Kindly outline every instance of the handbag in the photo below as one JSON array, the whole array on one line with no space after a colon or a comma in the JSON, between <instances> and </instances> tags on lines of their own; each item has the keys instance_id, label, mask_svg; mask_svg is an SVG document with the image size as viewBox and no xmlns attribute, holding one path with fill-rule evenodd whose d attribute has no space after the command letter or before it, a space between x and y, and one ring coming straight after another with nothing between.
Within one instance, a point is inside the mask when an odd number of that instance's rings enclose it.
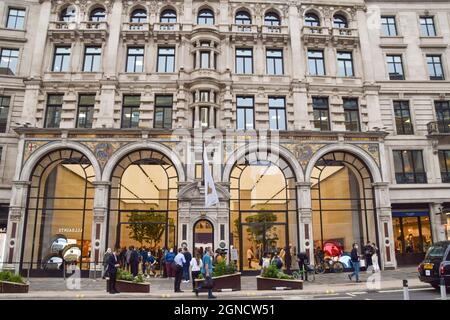
<instances>
[{"instance_id":1,"label":"handbag","mask_svg":"<svg viewBox=\"0 0 450 320\"><path fill-rule=\"evenodd\" d=\"M212 289L214 286L214 280L210 277L212 276L206 276L202 286L202 288L208 289Z\"/></svg>"}]
</instances>

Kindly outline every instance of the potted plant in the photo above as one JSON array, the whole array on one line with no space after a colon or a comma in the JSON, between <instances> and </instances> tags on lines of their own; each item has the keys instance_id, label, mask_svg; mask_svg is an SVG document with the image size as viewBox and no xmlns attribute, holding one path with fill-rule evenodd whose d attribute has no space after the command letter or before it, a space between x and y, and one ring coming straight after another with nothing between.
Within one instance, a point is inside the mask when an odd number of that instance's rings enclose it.
<instances>
[{"instance_id":1,"label":"potted plant","mask_svg":"<svg viewBox=\"0 0 450 320\"><path fill-rule=\"evenodd\" d=\"M0 272L0 293L28 293L29 289L29 284L25 283L25 282L21 276L7 271L3 272Z\"/></svg>"},{"instance_id":2,"label":"potted plant","mask_svg":"<svg viewBox=\"0 0 450 320\"><path fill-rule=\"evenodd\" d=\"M123 269L118 269L117 273L116 288L119 292L140 293L150 293L150 283L146 283L142 274L141 273L134 277L130 272L122 270ZM107 292L109 292L109 278L107 281Z\"/></svg>"},{"instance_id":3,"label":"potted plant","mask_svg":"<svg viewBox=\"0 0 450 320\"><path fill-rule=\"evenodd\" d=\"M278 269L276 265L271 265L263 271L262 275L257 277L257 290L276 290L277 288L281 288L289 290L299 290L303 289L303 281L294 279L294 277L290 275L284 273Z\"/></svg>"},{"instance_id":4,"label":"potted plant","mask_svg":"<svg viewBox=\"0 0 450 320\"><path fill-rule=\"evenodd\" d=\"M226 290L239 291L241 290L241 273L237 272L237 268L235 263L227 263L224 259L223 261L216 263L213 270L212 278L214 281L214 286L213 291L222 291ZM199 278L195 279L196 285L200 285L204 280L202 275L200 273ZM200 291L207 291L207 289L200 289Z\"/></svg>"}]
</instances>

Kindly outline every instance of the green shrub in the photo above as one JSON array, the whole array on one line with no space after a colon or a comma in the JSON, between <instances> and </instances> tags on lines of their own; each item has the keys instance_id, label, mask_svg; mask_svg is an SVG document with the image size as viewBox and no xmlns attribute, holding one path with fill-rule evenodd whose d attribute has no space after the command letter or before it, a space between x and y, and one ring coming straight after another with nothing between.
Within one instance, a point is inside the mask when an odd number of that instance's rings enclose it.
<instances>
[{"instance_id":1,"label":"green shrub","mask_svg":"<svg viewBox=\"0 0 450 320\"><path fill-rule=\"evenodd\" d=\"M276 265L270 265L269 267L265 268L262 274L262 277L266 278L281 279L290 279L288 280L294 279L293 276L285 274L276 267Z\"/></svg>"},{"instance_id":2,"label":"green shrub","mask_svg":"<svg viewBox=\"0 0 450 320\"><path fill-rule=\"evenodd\" d=\"M235 263L231 262L232 263L227 263L226 261L222 261L215 264L212 276L215 277L226 275L234 274L237 273L237 267Z\"/></svg>"},{"instance_id":3,"label":"green shrub","mask_svg":"<svg viewBox=\"0 0 450 320\"><path fill-rule=\"evenodd\" d=\"M3 271L5 272L0 272L0 281L6 281L10 282L17 283L25 284L25 282L21 276L8 271Z\"/></svg>"},{"instance_id":4,"label":"green shrub","mask_svg":"<svg viewBox=\"0 0 450 320\"><path fill-rule=\"evenodd\" d=\"M117 280L121 280L128 281L136 283L142 283L144 282L144 278L142 274L141 273L134 277L133 276L130 272L120 269L118 269L117 272Z\"/></svg>"}]
</instances>

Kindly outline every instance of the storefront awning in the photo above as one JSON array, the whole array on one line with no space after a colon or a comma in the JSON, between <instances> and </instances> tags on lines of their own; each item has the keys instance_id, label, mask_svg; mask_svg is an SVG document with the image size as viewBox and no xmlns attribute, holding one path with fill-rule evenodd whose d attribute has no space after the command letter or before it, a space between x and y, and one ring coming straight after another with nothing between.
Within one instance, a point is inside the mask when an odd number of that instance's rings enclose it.
<instances>
[{"instance_id":1,"label":"storefront awning","mask_svg":"<svg viewBox=\"0 0 450 320\"><path fill-rule=\"evenodd\" d=\"M395 217L416 217L429 216L429 212L427 211L392 211L392 216Z\"/></svg>"}]
</instances>

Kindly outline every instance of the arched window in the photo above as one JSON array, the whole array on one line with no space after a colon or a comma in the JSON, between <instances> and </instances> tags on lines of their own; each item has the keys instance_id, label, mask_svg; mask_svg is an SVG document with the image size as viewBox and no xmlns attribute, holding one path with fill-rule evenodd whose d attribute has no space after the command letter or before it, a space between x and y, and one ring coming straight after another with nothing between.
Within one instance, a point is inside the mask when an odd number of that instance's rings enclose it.
<instances>
[{"instance_id":1,"label":"arched window","mask_svg":"<svg viewBox=\"0 0 450 320\"><path fill-rule=\"evenodd\" d=\"M347 20L343 15L337 14L333 16L333 27L336 28L348 28L348 24Z\"/></svg>"},{"instance_id":2,"label":"arched window","mask_svg":"<svg viewBox=\"0 0 450 320\"><path fill-rule=\"evenodd\" d=\"M161 13L160 20L161 23L176 23L177 21L177 15L175 10L170 9L166 9Z\"/></svg>"},{"instance_id":3,"label":"arched window","mask_svg":"<svg viewBox=\"0 0 450 320\"><path fill-rule=\"evenodd\" d=\"M236 24L241 25L249 25L252 23L250 14L248 12L244 11L240 11L236 13L235 22Z\"/></svg>"},{"instance_id":4,"label":"arched window","mask_svg":"<svg viewBox=\"0 0 450 320\"><path fill-rule=\"evenodd\" d=\"M374 207L373 180L370 172L366 165L358 158L348 152L330 152L317 161L311 175L311 199L313 214L313 224L314 248L325 251L325 256L348 255L352 248L352 244L356 242L361 246L369 241L378 244L377 222ZM348 264L343 267L350 267Z\"/></svg>"},{"instance_id":5,"label":"arched window","mask_svg":"<svg viewBox=\"0 0 450 320\"><path fill-rule=\"evenodd\" d=\"M278 26L281 24L281 20L278 14L274 12L267 12L265 15L264 22L266 26Z\"/></svg>"},{"instance_id":6,"label":"arched window","mask_svg":"<svg viewBox=\"0 0 450 320\"><path fill-rule=\"evenodd\" d=\"M288 163L277 155L271 153L260 152L248 154L236 163L231 172L230 177L230 230L231 236L230 241L238 252L238 264L241 270L256 270L260 268L259 259L264 252L271 253L277 251L282 255L281 251L287 252L288 249L292 256L299 252L296 194L296 179L293 171ZM292 269L292 265L285 265L282 267Z\"/></svg>"},{"instance_id":7,"label":"arched window","mask_svg":"<svg viewBox=\"0 0 450 320\"><path fill-rule=\"evenodd\" d=\"M208 9L203 9L199 11L197 22L200 25L214 25L214 14L212 10Z\"/></svg>"},{"instance_id":8,"label":"arched window","mask_svg":"<svg viewBox=\"0 0 450 320\"><path fill-rule=\"evenodd\" d=\"M313 27L317 27L320 26L320 20L318 16L316 14L312 13L307 13L305 17L305 26Z\"/></svg>"},{"instance_id":9,"label":"arched window","mask_svg":"<svg viewBox=\"0 0 450 320\"><path fill-rule=\"evenodd\" d=\"M91 11L90 16L90 21L98 22L107 20L106 19L106 13L104 8L95 8L95 9Z\"/></svg>"},{"instance_id":10,"label":"arched window","mask_svg":"<svg viewBox=\"0 0 450 320\"><path fill-rule=\"evenodd\" d=\"M130 17L130 22L135 23L142 23L147 21L147 13L145 9L137 9L133 11Z\"/></svg>"},{"instance_id":11,"label":"arched window","mask_svg":"<svg viewBox=\"0 0 450 320\"><path fill-rule=\"evenodd\" d=\"M91 234L93 220L94 184L95 177L94 168L86 156L72 149L61 149L49 153L43 157L35 167L30 181L24 238L24 245L21 270L31 268L31 274L60 274L63 267L62 262L70 257L71 261L76 262L82 271L89 270L90 259L93 255L94 244Z\"/></svg>"},{"instance_id":12,"label":"arched window","mask_svg":"<svg viewBox=\"0 0 450 320\"><path fill-rule=\"evenodd\" d=\"M73 6L68 6L61 11L59 18L60 21L68 22L72 22L75 21L76 17L76 8Z\"/></svg>"},{"instance_id":13,"label":"arched window","mask_svg":"<svg viewBox=\"0 0 450 320\"><path fill-rule=\"evenodd\" d=\"M160 152L149 150L138 150L124 156L114 169L111 179L109 222L110 223L108 243L109 247L128 247L132 245L139 248L145 246L155 251L164 247L173 249L177 244L178 176L176 169L170 159Z\"/></svg>"}]
</instances>

